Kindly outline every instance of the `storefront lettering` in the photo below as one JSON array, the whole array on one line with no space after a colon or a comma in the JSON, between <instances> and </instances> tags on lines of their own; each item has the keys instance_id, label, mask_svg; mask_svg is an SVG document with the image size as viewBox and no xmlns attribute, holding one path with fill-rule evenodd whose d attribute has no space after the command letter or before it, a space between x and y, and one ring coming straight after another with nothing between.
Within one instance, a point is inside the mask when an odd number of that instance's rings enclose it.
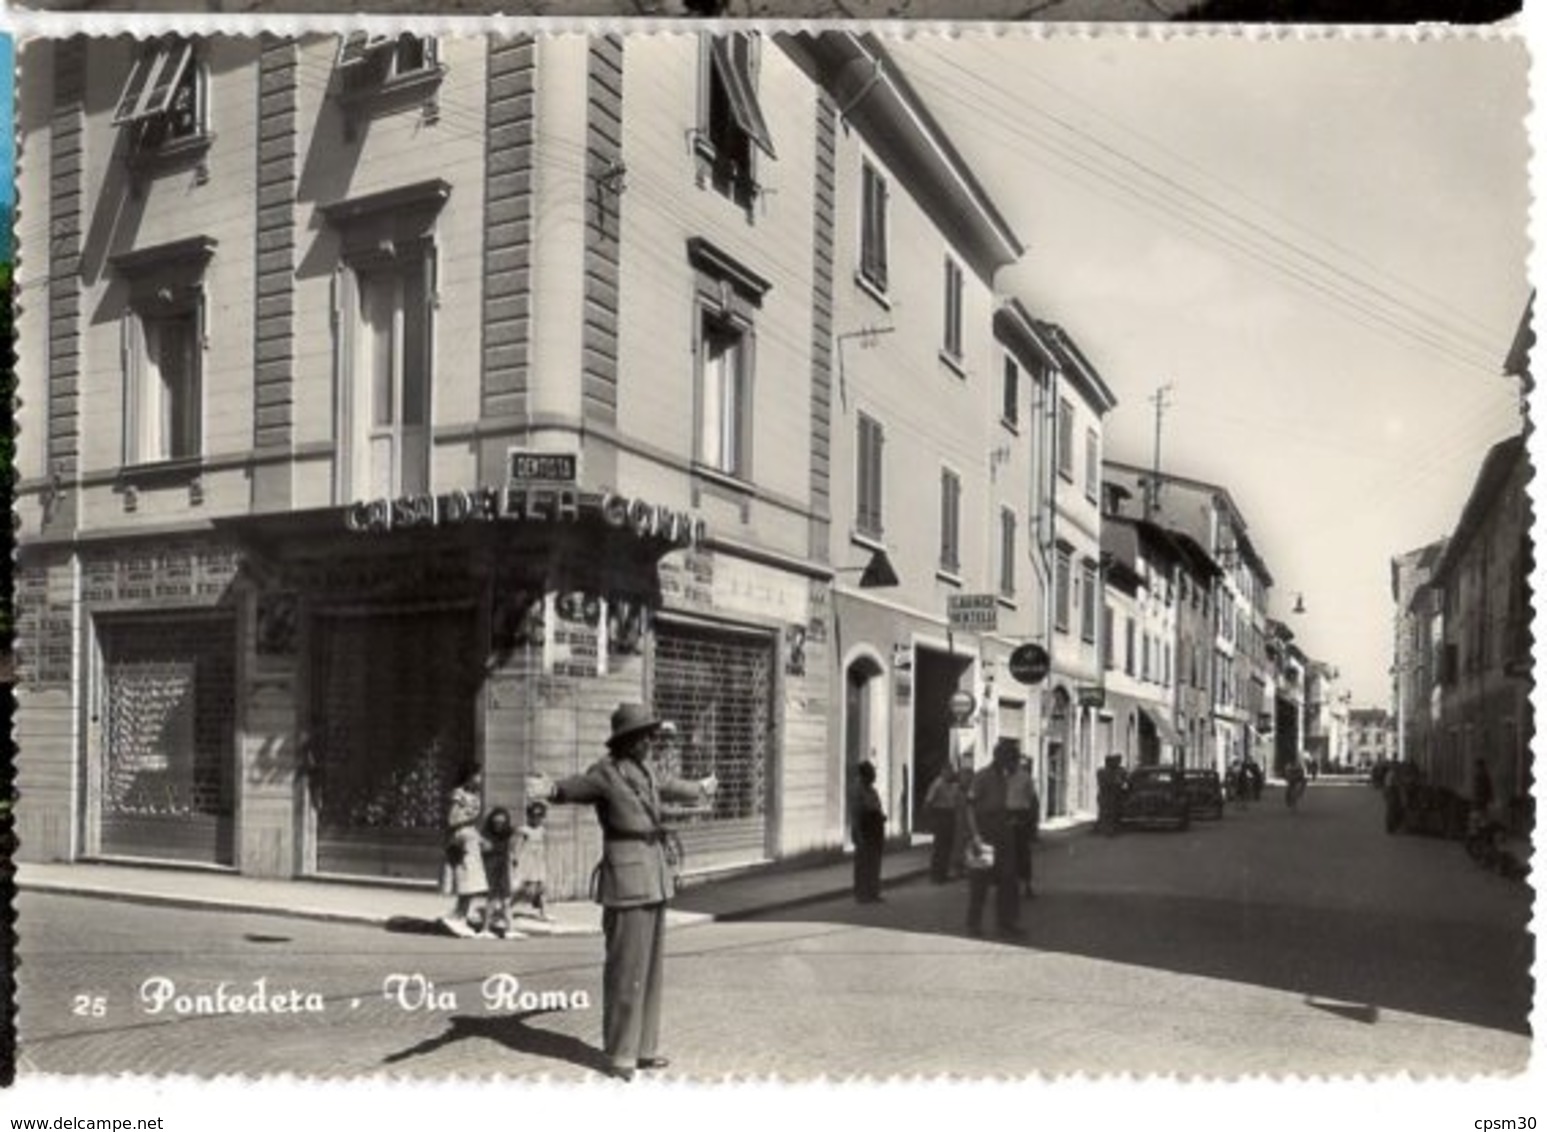
<instances>
[{"instance_id":1,"label":"storefront lettering","mask_svg":"<svg viewBox=\"0 0 1547 1132\"><path fill-rule=\"evenodd\" d=\"M346 507L344 514L345 527L352 532L376 532L499 520L557 523L576 523L587 513L597 513L608 526L629 530L640 538L659 538L677 547L697 546L705 536L704 521L691 513L612 493L591 494L564 487L515 485L503 488L488 487L360 502Z\"/></svg>"}]
</instances>

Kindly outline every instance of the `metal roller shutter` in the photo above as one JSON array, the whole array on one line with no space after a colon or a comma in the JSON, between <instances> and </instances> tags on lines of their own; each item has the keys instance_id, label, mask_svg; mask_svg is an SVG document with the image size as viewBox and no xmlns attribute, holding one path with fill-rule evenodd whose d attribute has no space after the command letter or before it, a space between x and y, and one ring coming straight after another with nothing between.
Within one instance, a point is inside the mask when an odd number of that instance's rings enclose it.
<instances>
[{"instance_id":1,"label":"metal roller shutter","mask_svg":"<svg viewBox=\"0 0 1547 1132\"><path fill-rule=\"evenodd\" d=\"M476 656L473 615L467 610L396 610L322 615L315 620L316 639L312 744L309 756L311 796L316 815L316 872L430 880L437 877L444 858L444 828L450 792L462 767L475 759L476 683L467 667Z\"/></svg>"},{"instance_id":2,"label":"metal roller shutter","mask_svg":"<svg viewBox=\"0 0 1547 1132\"><path fill-rule=\"evenodd\" d=\"M235 633L231 618L224 616L139 616L102 619L100 633L105 680L103 709L100 844L104 854L228 865L234 861Z\"/></svg>"},{"instance_id":3,"label":"metal roller shutter","mask_svg":"<svg viewBox=\"0 0 1547 1132\"><path fill-rule=\"evenodd\" d=\"M656 625L653 665L653 708L660 717L676 721L684 736L678 764L663 769L691 779L716 774L721 784L711 813L674 815L669 822L681 833L689 870L761 860L769 854L769 818L775 781L773 695L775 652L772 634L729 631L661 619Z\"/></svg>"}]
</instances>

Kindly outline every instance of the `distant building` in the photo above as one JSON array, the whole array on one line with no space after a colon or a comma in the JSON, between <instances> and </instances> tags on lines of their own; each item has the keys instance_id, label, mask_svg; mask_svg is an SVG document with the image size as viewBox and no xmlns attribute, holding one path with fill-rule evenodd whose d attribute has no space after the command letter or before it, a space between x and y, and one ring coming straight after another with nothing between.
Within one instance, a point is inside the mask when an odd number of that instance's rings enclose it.
<instances>
[{"instance_id":1,"label":"distant building","mask_svg":"<svg viewBox=\"0 0 1547 1132\"><path fill-rule=\"evenodd\" d=\"M1124 516L1111 505L1102 519L1102 541L1107 603L1103 619L1106 697L1098 723L1098 755L1121 754L1126 765L1154 765L1161 762L1183 764L1187 759L1187 743L1175 720L1180 667L1177 652L1177 629L1184 560L1183 552L1163 529L1142 519ZM1109 498L1121 490L1108 486Z\"/></svg>"},{"instance_id":2,"label":"distant building","mask_svg":"<svg viewBox=\"0 0 1547 1132\"><path fill-rule=\"evenodd\" d=\"M1249 537L1246 522L1230 493L1222 486L1109 459L1104 467L1108 480L1144 500L1143 515L1166 530L1184 533L1203 549L1220 570L1213 583L1214 634L1210 669L1212 684L1212 765L1222 771L1234 760L1252 757L1266 766L1272 751L1270 710L1272 670L1266 647L1268 595L1274 580Z\"/></svg>"},{"instance_id":3,"label":"distant building","mask_svg":"<svg viewBox=\"0 0 1547 1132\"><path fill-rule=\"evenodd\" d=\"M1438 708L1435 698L1438 668L1438 645L1442 638L1442 616L1437 593L1427 585L1446 545L1442 539L1395 557L1391 560L1391 590L1395 605L1393 622L1392 711L1395 748L1393 759L1413 759L1425 767L1431 760L1431 736Z\"/></svg>"},{"instance_id":4,"label":"distant building","mask_svg":"<svg viewBox=\"0 0 1547 1132\"><path fill-rule=\"evenodd\" d=\"M1390 712L1381 707L1356 707L1348 711L1349 740L1347 761L1355 768L1364 769L1396 758L1396 731L1395 722Z\"/></svg>"}]
</instances>

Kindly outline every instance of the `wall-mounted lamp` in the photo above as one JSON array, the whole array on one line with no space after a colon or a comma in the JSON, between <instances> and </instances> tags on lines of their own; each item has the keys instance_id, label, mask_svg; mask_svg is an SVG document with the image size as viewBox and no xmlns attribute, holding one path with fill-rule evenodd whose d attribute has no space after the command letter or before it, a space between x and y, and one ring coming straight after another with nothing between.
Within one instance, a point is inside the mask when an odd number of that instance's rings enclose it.
<instances>
[{"instance_id":1,"label":"wall-mounted lamp","mask_svg":"<svg viewBox=\"0 0 1547 1132\"><path fill-rule=\"evenodd\" d=\"M885 550L877 547L873 552L870 560L864 567L836 567L834 573L860 573L859 588L885 588L894 587L900 584L899 578Z\"/></svg>"}]
</instances>

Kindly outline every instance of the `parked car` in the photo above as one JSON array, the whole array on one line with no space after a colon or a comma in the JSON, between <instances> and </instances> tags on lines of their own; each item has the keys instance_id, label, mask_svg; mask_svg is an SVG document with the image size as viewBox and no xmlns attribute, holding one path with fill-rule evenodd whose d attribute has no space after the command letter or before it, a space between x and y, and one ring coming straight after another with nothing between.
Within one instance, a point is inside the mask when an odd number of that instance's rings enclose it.
<instances>
[{"instance_id":1,"label":"parked car","mask_svg":"<svg viewBox=\"0 0 1547 1132\"><path fill-rule=\"evenodd\" d=\"M1204 768L1190 768L1182 771L1183 780L1191 815L1200 818L1222 819L1225 812L1225 803L1223 783L1217 770Z\"/></svg>"},{"instance_id":2,"label":"parked car","mask_svg":"<svg viewBox=\"0 0 1547 1132\"><path fill-rule=\"evenodd\" d=\"M1129 771L1127 785L1120 808L1120 822L1125 825L1168 825L1180 830L1188 829L1191 819L1191 808L1182 772L1173 766L1135 768Z\"/></svg>"}]
</instances>

